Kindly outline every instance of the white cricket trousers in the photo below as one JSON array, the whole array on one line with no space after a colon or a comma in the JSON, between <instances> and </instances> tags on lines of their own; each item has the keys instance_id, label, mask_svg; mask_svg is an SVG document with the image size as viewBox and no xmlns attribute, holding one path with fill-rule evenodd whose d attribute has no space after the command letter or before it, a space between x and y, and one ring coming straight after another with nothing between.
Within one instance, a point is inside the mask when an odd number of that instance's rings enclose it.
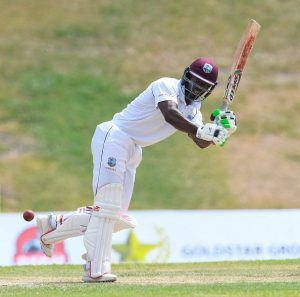
<instances>
[{"instance_id":1,"label":"white cricket trousers","mask_svg":"<svg viewBox=\"0 0 300 297\"><path fill-rule=\"evenodd\" d=\"M91 148L93 157L93 188L94 196L96 196L98 190L103 186L110 183L119 183L123 184L123 193L122 198L121 211L126 212L129 207L133 191L135 178L136 170L142 159L142 148L134 142L129 136L122 131L111 121L97 125L91 144Z\"/></svg>"}]
</instances>

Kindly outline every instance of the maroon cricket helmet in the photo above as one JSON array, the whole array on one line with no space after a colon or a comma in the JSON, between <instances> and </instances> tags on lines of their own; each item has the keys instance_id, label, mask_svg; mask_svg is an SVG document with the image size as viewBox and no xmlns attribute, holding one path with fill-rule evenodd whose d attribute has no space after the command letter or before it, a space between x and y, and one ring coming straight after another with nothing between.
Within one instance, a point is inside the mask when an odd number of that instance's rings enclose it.
<instances>
[{"instance_id":1,"label":"maroon cricket helmet","mask_svg":"<svg viewBox=\"0 0 300 297\"><path fill-rule=\"evenodd\" d=\"M217 84L218 72L218 67L212 59L207 57L201 57L192 62L189 66L185 68L182 78L182 84L185 89L185 98L189 100L196 101L201 101L208 97Z\"/></svg>"}]
</instances>

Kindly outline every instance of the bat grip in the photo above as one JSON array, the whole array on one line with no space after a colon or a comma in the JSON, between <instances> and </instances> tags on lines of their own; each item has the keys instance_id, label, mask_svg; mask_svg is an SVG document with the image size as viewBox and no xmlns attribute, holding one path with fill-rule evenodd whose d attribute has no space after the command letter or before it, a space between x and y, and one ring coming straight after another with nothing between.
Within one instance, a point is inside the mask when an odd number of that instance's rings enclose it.
<instances>
[{"instance_id":1,"label":"bat grip","mask_svg":"<svg viewBox=\"0 0 300 297\"><path fill-rule=\"evenodd\" d=\"M228 109L229 104L228 103L227 101L223 101L221 108L222 111L227 111Z\"/></svg>"}]
</instances>

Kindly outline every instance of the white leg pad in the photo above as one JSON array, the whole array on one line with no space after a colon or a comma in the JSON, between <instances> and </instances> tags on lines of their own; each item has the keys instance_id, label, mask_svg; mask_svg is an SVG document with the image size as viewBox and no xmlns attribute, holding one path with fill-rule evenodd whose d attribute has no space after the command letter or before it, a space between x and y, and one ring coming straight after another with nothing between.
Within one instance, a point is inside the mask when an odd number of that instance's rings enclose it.
<instances>
[{"instance_id":1,"label":"white leg pad","mask_svg":"<svg viewBox=\"0 0 300 297\"><path fill-rule=\"evenodd\" d=\"M119 217L114 226L114 228L113 233L118 232L125 229L130 229L130 228L134 229L136 227L137 223L136 219L132 216L131 216L126 213L121 213L120 212Z\"/></svg>"},{"instance_id":2,"label":"white leg pad","mask_svg":"<svg viewBox=\"0 0 300 297\"><path fill-rule=\"evenodd\" d=\"M114 226L119 217L119 212L121 207L121 203L123 188L122 184L114 183L103 186L96 195L94 205L92 216L84 236L84 243L87 253L87 260L90 264L90 278L100 278L105 274L109 274L111 271L111 261L112 239L112 235Z\"/></svg>"},{"instance_id":3,"label":"white leg pad","mask_svg":"<svg viewBox=\"0 0 300 297\"><path fill-rule=\"evenodd\" d=\"M77 211L69 215L64 220L64 215L57 215L57 227L50 232L43 234L41 240L42 238L43 243L48 244L52 244L60 242L66 239L78 236L83 235L86 230L87 226L89 223L92 212L92 207L83 207L77 209Z\"/></svg>"},{"instance_id":4,"label":"white leg pad","mask_svg":"<svg viewBox=\"0 0 300 297\"><path fill-rule=\"evenodd\" d=\"M90 206L79 208L73 213L68 216L64 219L65 215L57 215L57 226L55 229L49 228L41 237L43 243L47 245L52 244L58 243L72 237L80 236L84 235L90 220L92 212L92 207ZM120 213L118 219L114 225L113 233L118 232L122 230L136 227L137 223L135 218L125 213Z\"/></svg>"}]
</instances>

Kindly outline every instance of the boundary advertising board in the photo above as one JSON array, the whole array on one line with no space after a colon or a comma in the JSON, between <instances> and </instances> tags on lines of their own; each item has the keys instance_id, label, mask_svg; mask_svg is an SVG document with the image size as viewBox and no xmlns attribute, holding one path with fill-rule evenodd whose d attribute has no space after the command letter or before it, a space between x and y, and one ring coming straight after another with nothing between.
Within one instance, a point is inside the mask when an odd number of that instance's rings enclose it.
<instances>
[{"instance_id":1,"label":"boundary advertising board","mask_svg":"<svg viewBox=\"0 0 300 297\"><path fill-rule=\"evenodd\" d=\"M124 230L113 235L113 250L112 257L113 263L128 262L199 262L234 260L285 259L300 258L300 210L251 210L193 211L189 210L181 211L173 210L133 211L128 213L137 219L139 225L133 230ZM82 264L81 255L85 252L82 237L72 238L56 245L53 258L48 258L42 253L39 243L39 235L34 222L24 222L21 212L12 214L0 214L0 235L2 239L0 246L0 266L13 265L42 264Z\"/></svg>"}]
</instances>

